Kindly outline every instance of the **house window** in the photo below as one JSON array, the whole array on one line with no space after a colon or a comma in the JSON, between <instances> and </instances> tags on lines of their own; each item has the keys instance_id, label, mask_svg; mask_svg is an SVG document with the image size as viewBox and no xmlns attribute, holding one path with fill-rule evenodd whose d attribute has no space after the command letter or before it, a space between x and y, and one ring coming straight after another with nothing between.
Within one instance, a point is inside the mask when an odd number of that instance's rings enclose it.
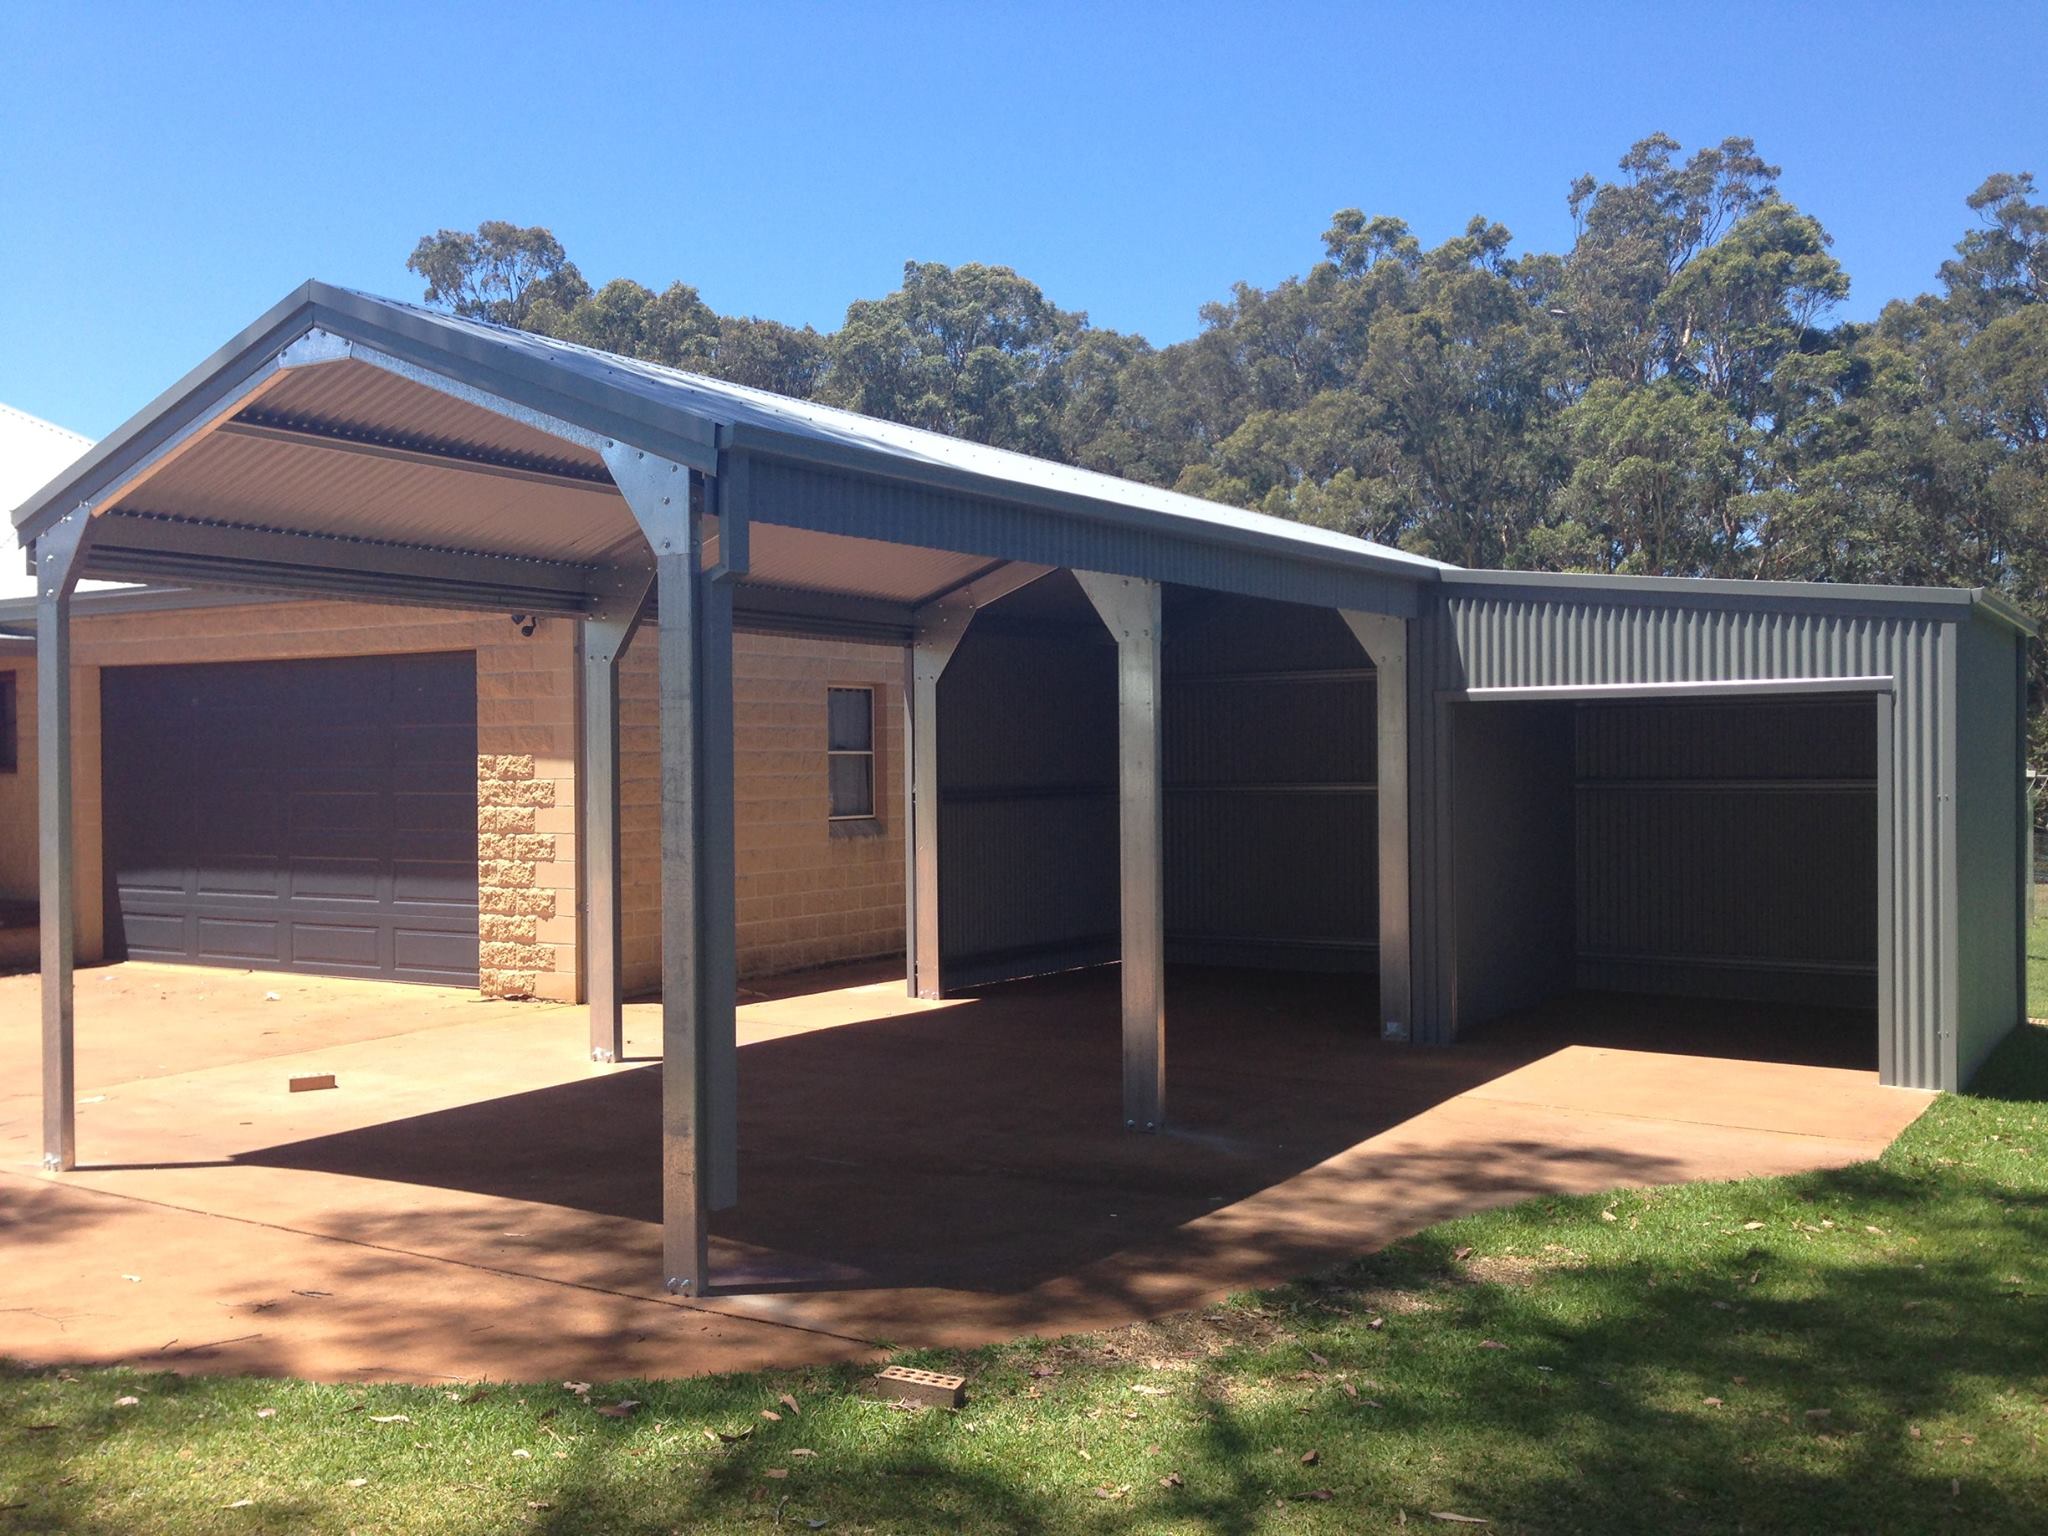
<instances>
[{"instance_id":1,"label":"house window","mask_svg":"<svg viewBox=\"0 0 2048 1536\"><path fill-rule=\"evenodd\" d=\"M17 772L19 735L16 677L14 671L0 673L0 774Z\"/></svg>"},{"instance_id":2,"label":"house window","mask_svg":"<svg viewBox=\"0 0 2048 1536\"><path fill-rule=\"evenodd\" d=\"M830 819L836 822L873 819L875 811L874 689L861 687L833 687L828 689L828 778Z\"/></svg>"}]
</instances>

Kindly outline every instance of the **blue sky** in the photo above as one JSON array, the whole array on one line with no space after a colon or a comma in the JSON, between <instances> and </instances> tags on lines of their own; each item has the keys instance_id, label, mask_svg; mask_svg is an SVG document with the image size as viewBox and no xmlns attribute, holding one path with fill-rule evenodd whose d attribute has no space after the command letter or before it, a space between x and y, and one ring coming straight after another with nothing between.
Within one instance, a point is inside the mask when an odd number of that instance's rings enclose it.
<instances>
[{"instance_id":1,"label":"blue sky","mask_svg":"<svg viewBox=\"0 0 2048 1536\"><path fill-rule=\"evenodd\" d=\"M1169 342L1199 329L1199 307L1241 279L1267 285L1314 262L1329 213L1353 205L1406 218L1427 242L1452 234L1475 212L1506 222L1523 246L1560 249L1571 237L1564 193L1577 172L1607 173L1630 141L1659 129L1691 146L1745 133L1784 168L1783 193L1823 220L1853 281L1851 316L1926 288L1969 217L1962 198L1992 170L2048 171L2048 5L1431 5L699 4L103 4L4 0L0 34L0 399L92 435L104 434L306 276L414 299L404 259L422 232L497 217L552 226L588 277L694 282L716 308L835 327L849 300L889 292L907 259L1008 263L1098 322Z\"/></svg>"}]
</instances>

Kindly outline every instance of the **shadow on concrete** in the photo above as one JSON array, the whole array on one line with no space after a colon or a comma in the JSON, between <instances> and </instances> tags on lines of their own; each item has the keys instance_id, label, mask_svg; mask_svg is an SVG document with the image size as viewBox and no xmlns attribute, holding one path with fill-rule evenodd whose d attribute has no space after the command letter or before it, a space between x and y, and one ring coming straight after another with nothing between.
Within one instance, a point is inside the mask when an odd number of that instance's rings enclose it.
<instances>
[{"instance_id":1,"label":"shadow on concrete","mask_svg":"<svg viewBox=\"0 0 2048 1536\"><path fill-rule=\"evenodd\" d=\"M1374 1037L1375 1000L1370 979L1213 971L1175 972L1168 1055L1170 1131L1153 1137L1121 1131L1116 975L1108 969L993 987L960 1007L916 1010L746 1044L741 1052L741 1204L714 1217L714 1236L755 1253L721 1288L752 1293L926 1287L1018 1293L1132 1251L1237 1270L1253 1246L1316 1263L1341 1244L1326 1185L1288 1192L1289 1183L1335 1154L1569 1042L1570 1011L1553 1011L1450 1051L1384 1045ZM659 1068L643 1067L247 1154L242 1162L463 1191L653 1227L659 1217ZM1597 1182L1650 1182L1673 1176L1674 1163L1650 1150L1551 1146L1489 1139L1406 1151L1385 1200L1392 1220L1406 1198L1418 1224L1454 1210L1575 1183L1566 1164L1601 1170ZM1684 1020L1682 1041L1641 1001L1600 1015L1602 1043L1725 1054L1795 1032L1743 1004L1727 1040L1713 1036L1714 1006ZM1189 1222L1261 1194L1261 1233L1195 1241Z\"/></svg>"}]
</instances>

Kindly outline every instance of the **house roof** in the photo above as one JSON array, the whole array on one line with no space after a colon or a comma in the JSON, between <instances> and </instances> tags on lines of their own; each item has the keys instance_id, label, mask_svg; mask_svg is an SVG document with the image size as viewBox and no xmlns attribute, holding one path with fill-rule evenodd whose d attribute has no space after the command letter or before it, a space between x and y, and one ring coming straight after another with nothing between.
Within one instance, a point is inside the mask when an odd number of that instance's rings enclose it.
<instances>
[{"instance_id":1,"label":"house roof","mask_svg":"<svg viewBox=\"0 0 2048 1536\"><path fill-rule=\"evenodd\" d=\"M57 477L93 446L92 439L0 402L0 508L10 513ZM0 559L0 602L34 596L35 582L22 559Z\"/></svg>"}]
</instances>

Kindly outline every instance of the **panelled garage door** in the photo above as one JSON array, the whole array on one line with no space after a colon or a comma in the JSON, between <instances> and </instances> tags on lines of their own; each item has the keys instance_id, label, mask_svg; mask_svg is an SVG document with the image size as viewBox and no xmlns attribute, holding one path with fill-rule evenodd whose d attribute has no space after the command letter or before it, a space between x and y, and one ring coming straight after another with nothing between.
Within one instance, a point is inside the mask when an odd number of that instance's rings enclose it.
<instances>
[{"instance_id":1,"label":"panelled garage door","mask_svg":"<svg viewBox=\"0 0 2048 1536\"><path fill-rule=\"evenodd\" d=\"M475 663L472 653L106 669L102 675L104 833L109 954L136 958L474 986L478 971Z\"/></svg>"}]
</instances>

